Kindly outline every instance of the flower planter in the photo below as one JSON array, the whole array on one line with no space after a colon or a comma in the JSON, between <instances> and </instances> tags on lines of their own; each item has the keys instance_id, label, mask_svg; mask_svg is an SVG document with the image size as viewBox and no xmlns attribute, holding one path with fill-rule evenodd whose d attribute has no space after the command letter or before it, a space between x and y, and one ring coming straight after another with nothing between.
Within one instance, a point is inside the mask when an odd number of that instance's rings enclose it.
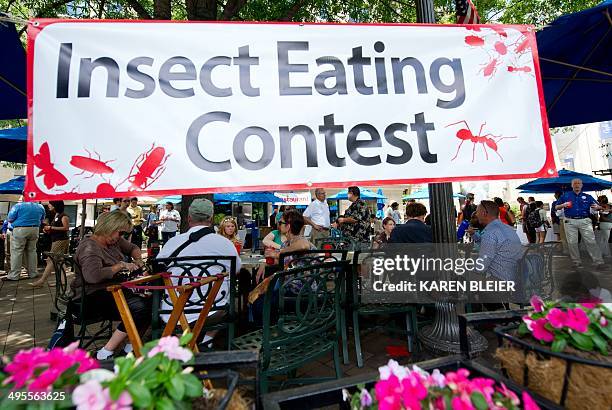
<instances>
[{"instance_id":1,"label":"flower planter","mask_svg":"<svg viewBox=\"0 0 612 410\"><path fill-rule=\"evenodd\" d=\"M544 397L569 409L612 409L612 358L595 352L583 352L573 349L560 353L553 352L550 348L542 345L530 337L525 338L519 337L517 332L518 324L499 328L495 330L500 340L500 345L496 354L501 363L502 370L513 381Z\"/></svg>"},{"instance_id":2,"label":"flower planter","mask_svg":"<svg viewBox=\"0 0 612 410\"><path fill-rule=\"evenodd\" d=\"M306 410L322 408L330 406L334 408L349 409L349 404L343 398L342 390L346 388L351 394L358 391L357 385L364 384L369 390L379 378L378 372L350 377L323 383L285 390L268 394L262 397L263 406L265 410L278 410L282 409L299 410ZM462 356L455 355L413 364L427 371L438 369L442 372L454 371L460 368L468 369L472 377L485 377L493 379L499 383L503 383L511 390L520 396L525 389L512 381L503 377L498 373L470 360L463 360ZM528 392L541 409L562 409L562 407L536 394Z\"/></svg>"}]
</instances>

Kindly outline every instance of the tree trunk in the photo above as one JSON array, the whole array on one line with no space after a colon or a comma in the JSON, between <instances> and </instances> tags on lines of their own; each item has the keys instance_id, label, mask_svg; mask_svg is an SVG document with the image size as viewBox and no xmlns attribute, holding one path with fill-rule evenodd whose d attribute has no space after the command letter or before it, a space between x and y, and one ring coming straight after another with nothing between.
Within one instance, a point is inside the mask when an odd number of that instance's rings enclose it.
<instances>
[{"instance_id":1,"label":"tree trunk","mask_svg":"<svg viewBox=\"0 0 612 410\"><path fill-rule=\"evenodd\" d=\"M188 210L190 206L194 199L199 198L204 198L209 200L213 203L213 194L203 194L199 195L184 195L182 196L180 213L181 219L180 233L186 232L189 228L188 223Z\"/></svg>"},{"instance_id":2,"label":"tree trunk","mask_svg":"<svg viewBox=\"0 0 612 410\"><path fill-rule=\"evenodd\" d=\"M218 19L217 14L217 5L215 0L186 0L187 16L187 20L214 21Z\"/></svg>"},{"instance_id":3,"label":"tree trunk","mask_svg":"<svg viewBox=\"0 0 612 410\"><path fill-rule=\"evenodd\" d=\"M154 18L160 20L171 20L171 0L154 0Z\"/></svg>"}]
</instances>

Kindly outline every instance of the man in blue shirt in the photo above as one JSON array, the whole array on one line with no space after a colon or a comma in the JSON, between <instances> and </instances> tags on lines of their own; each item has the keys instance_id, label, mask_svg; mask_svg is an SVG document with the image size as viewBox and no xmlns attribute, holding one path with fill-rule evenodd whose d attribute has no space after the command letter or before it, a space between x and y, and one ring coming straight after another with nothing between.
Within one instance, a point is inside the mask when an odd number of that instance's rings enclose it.
<instances>
[{"instance_id":1,"label":"man in blue shirt","mask_svg":"<svg viewBox=\"0 0 612 410\"><path fill-rule=\"evenodd\" d=\"M501 280L516 281L517 266L525 251L517 234L515 229L508 225L503 223L499 218L499 206L493 201L484 200L480 203L475 211L478 218L479 224L485 227L480 236L480 242L479 257L482 261L482 268L476 271Z\"/></svg>"},{"instance_id":2,"label":"man in blue shirt","mask_svg":"<svg viewBox=\"0 0 612 410\"><path fill-rule=\"evenodd\" d=\"M582 266L578 244L578 235L579 233L591 257L597 268L605 267L602 257L600 249L596 242L591 220L589 217L591 210L598 210L602 208L591 195L582 192L583 181L577 178L571 181L572 191L564 193L559 199L555 209L564 209L564 217L563 219L566 237L572 261L577 268Z\"/></svg>"},{"instance_id":3,"label":"man in blue shirt","mask_svg":"<svg viewBox=\"0 0 612 410\"><path fill-rule=\"evenodd\" d=\"M27 264L27 269L29 277L33 279L37 277L37 260L36 247L38 239L40 226L45 216L45 209L41 204L32 202L22 202L13 206L8 215L7 220L13 225L13 231L11 241L11 269L5 280L15 281L20 279L21 267L23 259L25 253Z\"/></svg>"}]
</instances>

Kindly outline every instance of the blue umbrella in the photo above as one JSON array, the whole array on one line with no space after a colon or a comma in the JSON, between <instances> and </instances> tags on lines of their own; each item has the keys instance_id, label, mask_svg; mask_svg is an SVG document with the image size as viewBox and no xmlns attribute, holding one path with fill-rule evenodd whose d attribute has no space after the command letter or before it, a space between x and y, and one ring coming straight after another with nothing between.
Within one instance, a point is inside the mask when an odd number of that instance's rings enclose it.
<instances>
[{"instance_id":1,"label":"blue umbrella","mask_svg":"<svg viewBox=\"0 0 612 410\"><path fill-rule=\"evenodd\" d=\"M26 163L27 133L27 127L23 127L4 129L0 129L0 145L2 149L0 152L0 160L5 161L22 163ZM2 101L1 97L0 101Z\"/></svg>"},{"instance_id":2,"label":"blue umbrella","mask_svg":"<svg viewBox=\"0 0 612 410\"><path fill-rule=\"evenodd\" d=\"M19 176L4 183L0 184L0 194L21 194L24 189L25 180L25 176Z\"/></svg>"},{"instance_id":3,"label":"blue umbrella","mask_svg":"<svg viewBox=\"0 0 612 410\"><path fill-rule=\"evenodd\" d=\"M26 54L13 23L2 21L0 27L0 120L15 119L23 119L27 117L26 71ZM23 152L25 154L25 148Z\"/></svg>"},{"instance_id":4,"label":"blue umbrella","mask_svg":"<svg viewBox=\"0 0 612 410\"><path fill-rule=\"evenodd\" d=\"M571 181L576 178L583 180L583 190L588 192L591 191L599 191L612 188L612 182L608 181L589 175L567 170L560 170L558 173L559 176L555 178L539 178L521 185L516 188L518 189L528 191L531 193L553 193L558 190L563 191L567 191L571 190Z\"/></svg>"},{"instance_id":5,"label":"blue umbrella","mask_svg":"<svg viewBox=\"0 0 612 410\"><path fill-rule=\"evenodd\" d=\"M230 202L272 202L270 203L284 202L283 199L276 196L270 192L236 192L234 193L224 193L214 194L214 201L217 202L225 201Z\"/></svg>"},{"instance_id":6,"label":"blue umbrella","mask_svg":"<svg viewBox=\"0 0 612 410\"><path fill-rule=\"evenodd\" d=\"M384 200L388 199L384 195L380 194L374 192L364 188L360 188L360 198L366 200L379 199ZM336 194L327 198L330 200L339 200L348 199L347 189L345 189L340 191Z\"/></svg>"},{"instance_id":7,"label":"blue umbrella","mask_svg":"<svg viewBox=\"0 0 612 410\"><path fill-rule=\"evenodd\" d=\"M603 121L612 119L612 104L610 100L612 95L612 32L611 28L612 0L606 0L596 7L560 17L536 34L545 99L550 127L556 127Z\"/></svg>"},{"instance_id":8,"label":"blue umbrella","mask_svg":"<svg viewBox=\"0 0 612 410\"><path fill-rule=\"evenodd\" d=\"M429 197L429 192L428 188L423 188L421 189L416 191L411 194L401 197L405 200L410 199L428 199ZM461 194L455 193L453 195L454 198L464 198L465 196Z\"/></svg>"}]
</instances>

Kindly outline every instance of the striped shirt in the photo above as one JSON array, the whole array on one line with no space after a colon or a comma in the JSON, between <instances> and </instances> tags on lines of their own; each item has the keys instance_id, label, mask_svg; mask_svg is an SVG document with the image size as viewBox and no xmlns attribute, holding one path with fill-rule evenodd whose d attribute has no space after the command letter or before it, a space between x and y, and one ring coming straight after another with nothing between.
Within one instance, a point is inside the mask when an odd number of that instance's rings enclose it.
<instances>
[{"instance_id":1,"label":"striped shirt","mask_svg":"<svg viewBox=\"0 0 612 410\"><path fill-rule=\"evenodd\" d=\"M486 225L481 235L479 256L482 260L483 268L480 272L493 277L504 280L515 280L518 263L523 256L524 250L520 240L515 230L511 227L502 223L498 218Z\"/></svg>"}]
</instances>

